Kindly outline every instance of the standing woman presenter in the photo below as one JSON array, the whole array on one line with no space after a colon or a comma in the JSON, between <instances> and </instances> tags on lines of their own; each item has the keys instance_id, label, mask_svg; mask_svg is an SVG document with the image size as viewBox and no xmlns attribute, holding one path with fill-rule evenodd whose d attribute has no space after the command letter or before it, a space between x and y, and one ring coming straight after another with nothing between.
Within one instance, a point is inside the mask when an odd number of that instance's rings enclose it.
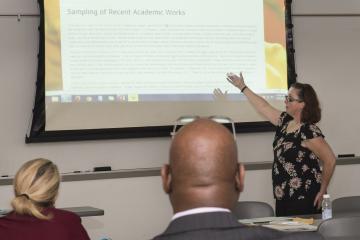
<instances>
[{"instance_id":1,"label":"standing woman presenter","mask_svg":"<svg viewBox=\"0 0 360 240\"><path fill-rule=\"evenodd\" d=\"M228 72L227 77L228 81L240 90L247 98L251 104L259 113L276 126L276 131L273 143L274 160L272 170L273 193L276 200L276 216L282 216L312 214L319 213L323 195L327 192L327 188L335 168L335 156L331 148L326 141L323 134L316 124L321 118L321 111L316 93L310 84L295 83L290 86L288 94L285 98L286 111L282 112L272 106L264 99L252 91L245 83L242 74L238 75ZM323 167L320 167L320 161Z\"/></svg>"}]
</instances>

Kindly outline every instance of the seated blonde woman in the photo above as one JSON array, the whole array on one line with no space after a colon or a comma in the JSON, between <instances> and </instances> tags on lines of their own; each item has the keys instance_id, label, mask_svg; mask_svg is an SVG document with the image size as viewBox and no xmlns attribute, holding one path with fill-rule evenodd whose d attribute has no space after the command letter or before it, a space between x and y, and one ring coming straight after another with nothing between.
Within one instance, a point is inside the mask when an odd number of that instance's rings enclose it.
<instances>
[{"instance_id":1,"label":"seated blonde woman","mask_svg":"<svg viewBox=\"0 0 360 240\"><path fill-rule=\"evenodd\" d=\"M15 196L11 203L13 210L6 216L0 219L0 239L13 240L26 240L30 239L43 240L88 240L90 239L86 231L82 225L80 217L73 213L55 208L54 205L59 191L60 177L57 166L50 161L45 159L35 159L25 163L16 174L14 181L14 190Z\"/></svg>"}]
</instances>

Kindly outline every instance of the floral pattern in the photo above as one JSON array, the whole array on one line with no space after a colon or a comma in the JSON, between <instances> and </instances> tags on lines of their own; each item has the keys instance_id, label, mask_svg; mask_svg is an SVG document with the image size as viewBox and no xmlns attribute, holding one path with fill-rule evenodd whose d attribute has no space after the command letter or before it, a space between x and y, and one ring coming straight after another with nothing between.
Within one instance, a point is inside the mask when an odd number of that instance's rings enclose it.
<instances>
[{"instance_id":1,"label":"floral pattern","mask_svg":"<svg viewBox=\"0 0 360 240\"><path fill-rule=\"evenodd\" d=\"M274 197L278 200L297 200L310 198L313 199L319 191L321 183L321 169L319 163L319 158L307 148L301 145L302 141L318 137L324 137L320 129L314 124L302 123L298 131L288 133L286 132L287 126L292 119L293 118L284 111L281 115L279 124L277 127L273 144L274 158L273 168L272 172Z\"/></svg>"}]
</instances>

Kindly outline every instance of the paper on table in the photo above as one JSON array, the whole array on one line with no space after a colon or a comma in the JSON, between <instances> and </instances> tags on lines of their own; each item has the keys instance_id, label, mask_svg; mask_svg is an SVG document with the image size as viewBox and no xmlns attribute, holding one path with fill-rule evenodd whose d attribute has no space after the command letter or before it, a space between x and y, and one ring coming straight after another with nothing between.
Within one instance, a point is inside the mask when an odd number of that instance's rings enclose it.
<instances>
[{"instance_id":1,"label":"paper on table","mask_svg":"<svg viewBox=\"0 0 360 240\"><path fill-rule=\"evenodd\" d=\"M244 224L253 225L260 225L266 227L283 231L315 231L317 230L317 226L311 225L309 223L313 222L313 219L305 219L301 221L297 218L281 217L266 217L262 218L244 219L238 221Z\"/></svg>"},{"instance_id":2,"label":"paper on table","mask_svg":"<svg viewBox=\"0 0 360 240\"><path fill-rule=\"evenodd\" d=\"M242 219L238 221L241 223L246 224L253 224L257 225L268 224L275 221L288 221L292 220L292 218L286 217L263 217L261 218Z\"/></svg>"},{"instance_id":3,"label":"paper on table","mask_svg":"<svg viewBox=\"0 0 360 240\"><path fill-rule=\"evenodd\" d=\"M314 224L314 219L312 218L302 218L296 217L292 219L294 220L293 221L302 223L307 224Z\"/></svg>"},{"instance_id":4,"label":"paper on table","mask_svg":"<svg viewBox=\"0 0 360 240\"><path fill-rule=\"evenodd\" d=\"M286 221L288 222L271 222L270 224L262 225L265 227L283 231L315 231L317 230L317 226L306 224L298 222L290 221Z\"/></svg>"}]
</instances>

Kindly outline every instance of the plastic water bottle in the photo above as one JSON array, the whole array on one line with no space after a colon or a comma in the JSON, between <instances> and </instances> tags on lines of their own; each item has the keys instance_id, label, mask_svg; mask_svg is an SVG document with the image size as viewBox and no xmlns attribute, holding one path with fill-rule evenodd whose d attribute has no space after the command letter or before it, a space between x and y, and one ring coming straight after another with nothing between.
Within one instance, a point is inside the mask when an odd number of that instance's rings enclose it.
<instances>
[{"instance_id":1,"label":"plastic water bottle","mask_svg":"<svg viewBox=\"0 0 360 240\"><path fill-rule=\"evenodd\" d=\"M332 206L330 196L329 194L325 194L323 195L322 208L322 219L324 220L332 218Z\"/></svg>"}]
</instances>

